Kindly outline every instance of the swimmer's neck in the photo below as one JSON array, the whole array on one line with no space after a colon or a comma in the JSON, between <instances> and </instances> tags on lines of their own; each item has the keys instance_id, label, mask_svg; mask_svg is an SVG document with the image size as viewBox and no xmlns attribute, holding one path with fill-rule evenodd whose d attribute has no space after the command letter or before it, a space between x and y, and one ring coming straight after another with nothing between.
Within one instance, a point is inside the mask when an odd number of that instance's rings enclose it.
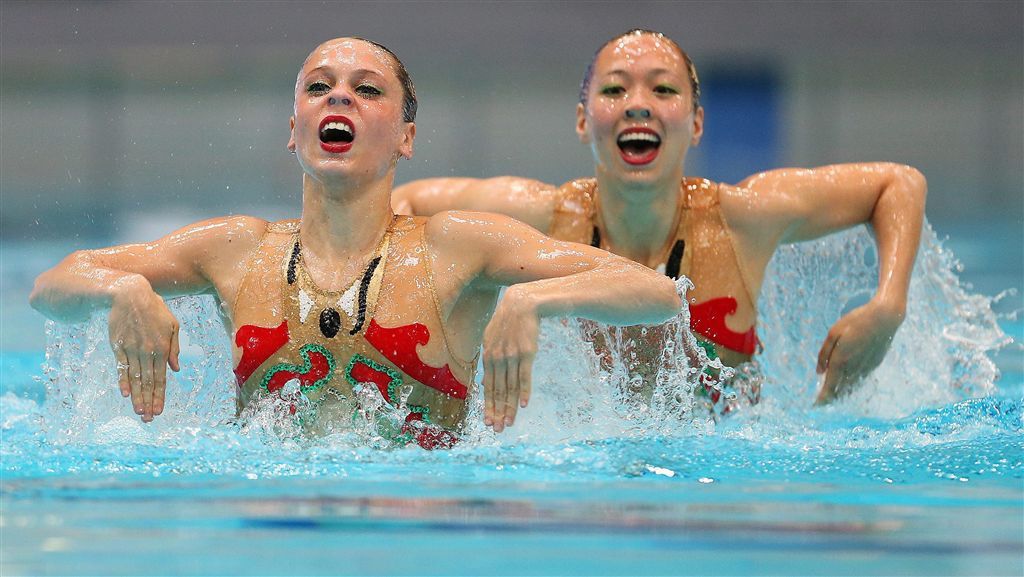
<instances>
[{"instance_id":1,"label":"swimmer's neck","mask_svg":"<svg viewBox=\"0 0 1024 577\"><path fill-rule=\"evenodd\" d=\"M317 261L342 264L346 260L360 258L374 250L393 218L390 200L393 172L389 172L384 178L348 185L327 186L306 174L303 175L303 190L300 240L304 256L315 254Z\"/></svg>"},{"instance_id":2,"label":"swimmer's neck","mask_svg":"<svg viewBox=\"0 0 1024 577\"><path fill-rule=\"evenodd\" d=\"M681 166L664 177L652 182L638 183L625 180L600 169L597 170L598 225L601 229L602 246L614 253L653 268L663 263L666 253L666 246L670 246L675 237L681 200L680 189L683 173Z\"/></svg>"}]
</instances>

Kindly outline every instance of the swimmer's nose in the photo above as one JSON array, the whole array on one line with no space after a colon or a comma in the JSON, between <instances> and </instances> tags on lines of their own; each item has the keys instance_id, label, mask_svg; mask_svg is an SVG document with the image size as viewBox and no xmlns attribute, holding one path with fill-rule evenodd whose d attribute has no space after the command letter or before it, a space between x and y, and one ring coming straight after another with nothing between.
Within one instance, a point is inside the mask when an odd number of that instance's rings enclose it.
<instances>
[{"instance_id":1,"label":"swimmer's nose","mask_svg":"<svg viewBox=\"0 0 1024 577\"><path fill-rule=\"evenodd\" d=\"M330 93L328 99L328 104L332 106L341 105L346 107L351 106L354 101L354 96L345 85L339 83Z\"/></svg>"},{"instance_id":2,"label":"swimmer's nose","mask_svg":"<svg viewBox=\"0 0 1024 577\"><path fill-rule=\"evenodd\" d=\"M649 109L644 107L630 107L625 111L625 115L627 119L646 119L650 117L651 113Z\"/></svg>"}]
</instances>

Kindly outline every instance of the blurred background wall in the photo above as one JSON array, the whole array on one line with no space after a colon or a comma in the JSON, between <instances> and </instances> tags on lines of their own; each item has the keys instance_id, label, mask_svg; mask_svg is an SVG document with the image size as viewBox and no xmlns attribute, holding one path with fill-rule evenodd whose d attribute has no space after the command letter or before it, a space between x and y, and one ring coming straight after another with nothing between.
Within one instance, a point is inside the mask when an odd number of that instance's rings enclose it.
<instances>
[{"instance_id":1,"label":"blurred background wall","mask_svg":"<svg viewBox=\"0 0 1024 577\"><path fill-rule=\"evenodd\" d=\"M188 220L231 212L277 217L298 212L300 168L285 151L294 77L306 53L321 40L340 35L363 35L388 45L405 61L417 84L420 101L416 158L399 166L398 182L428 176L522 174L555 183L592 172L591 157L572 132L579 77L595 49L608 38L631 27L657 28L678 41L693 57L705 85L706 140L690 159L687 173L730 181L769 167L890 159L919 167L930 180L929 217L938 224L998 216L1020 221L1024 199L1024 90L1024 19L1021 2L103 2L4 2L0 11L0 136L1 238L35 240L74 237L98 241L140 240Z\"/></svg>"}]
</instances>

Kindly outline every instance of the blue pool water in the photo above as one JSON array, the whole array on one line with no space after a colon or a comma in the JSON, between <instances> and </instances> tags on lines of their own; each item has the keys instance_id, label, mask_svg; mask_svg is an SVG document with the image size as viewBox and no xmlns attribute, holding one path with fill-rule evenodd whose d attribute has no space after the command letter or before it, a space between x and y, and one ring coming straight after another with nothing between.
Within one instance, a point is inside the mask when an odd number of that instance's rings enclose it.
<instances>
[{"instance_id":1,"label":"blue pool water","mask_svg":"<svg viewBox=\"0 0 1024 577\"><path fill-rule=\"evenodd\" d=\"M185 371L171 385L168 412L151 425L140 424L114 389L102 318L80 327L49 326L49 349L32 341L42 317L11 311L6 287L0 423L2 464L0 574L179 574L586 575L745 574L805 575L1019 575L1024 573L1024 361L1020 294L983 298L1022 284L1020 269L992 259L995 241L963 242L959 247L976 288L961 286L949 248L927 233L911 293L910 314L882 367L851 397L829 408L812 409L814 356L830 323L873 285L873 257L864 231L854 231L829 241L781 251L762 297L765 385L763 403L717 422L701 414L682 419L642 407L622 408L587 371L566 327L546 325L534 402L509 434L495 436L475 427L469 441L449 451L371 448L349 436L297 441L269 419L231 425L231 378L225 338L202 300L179 301L173 307L183 322ZM22 290L46 256L3 260L3 278ZM677 393L691 393L680 381Z\"/></svg>"}]
</instances>

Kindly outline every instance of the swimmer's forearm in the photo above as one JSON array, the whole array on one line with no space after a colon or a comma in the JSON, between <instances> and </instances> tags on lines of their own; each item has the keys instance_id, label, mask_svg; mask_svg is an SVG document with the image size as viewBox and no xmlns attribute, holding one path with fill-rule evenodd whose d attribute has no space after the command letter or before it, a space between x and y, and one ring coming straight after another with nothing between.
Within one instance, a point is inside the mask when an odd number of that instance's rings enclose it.
<instances>
[{"instance_id":1,"label":"swimmer's forearm","mask_svg":"<svg viewBox=\"0 0 1024 577\"><path fill-rule=\"evenodd\" d=\"M557 189L549 184L525 178L508 176L498 176L484 179L459 177L436 178L414 181L395 188L392 194L392 205L396 212L425 216L432 216L441 212L454 210L492 213L505 215L525 223L542 232L549 230L554 216L554 206Z\"/></svg>"},{"instance_id":2,"label":"swimmer's forearm","mask_svg":"<svg viewBox=\"0 0 1024 577\"><path fill-rule=\"evenodd\" d=\"M927 184L923 174L910 166L894 165L892 179L880 194L871 217L871 223L877 239L879 262L879 280L875 300L889 307L901 317L905 314L906 301L912 271L919 245L927 193Z\"/></svg>"},{"instance_id":3,"label":"swimmer's forearm","mask_svg":"<svg viewBox=\"0 0 1024 577\"><path fill-rule=\"evenodd\" d=\"M593 269L564 277L546 279L515 285L509 288L506 294L529 303L539 317L579 317L613 325L653 324L663 322L679 313L682 305L674 283L669 278L637 265L616 265L601 265Z\"/></svg>"},{"instance_id":4,"label":"swimmer's forearm","mask_svg":"<svg viewBox=\"0 0 1024 577\"><path fill-rule=\"evenodd\" d=\"M87 320L92 312L98 309L110 308L116 297L132 291L153 290L146 278L139 274L115 270L94 265L86 251L79 251L69 256L56 266L37 277L30 299L31 307L53 320L71 322Z\"/></svg>"},{"instance_id":5,"label":"swimmer's forearm","mask_svg":"<svg viewBox=\"0 0 1024 577\"><path fill-rule=\"evenodd\" d=\"M412 181L394 188L392 192L392 205L396 212L412 214L418 216L432 216L437 213L449 210L472 210L471 202L472 198L467 194L467 190L473 187L480 179L457 177L439 177Z\"/></svg>"}]
</instances>

